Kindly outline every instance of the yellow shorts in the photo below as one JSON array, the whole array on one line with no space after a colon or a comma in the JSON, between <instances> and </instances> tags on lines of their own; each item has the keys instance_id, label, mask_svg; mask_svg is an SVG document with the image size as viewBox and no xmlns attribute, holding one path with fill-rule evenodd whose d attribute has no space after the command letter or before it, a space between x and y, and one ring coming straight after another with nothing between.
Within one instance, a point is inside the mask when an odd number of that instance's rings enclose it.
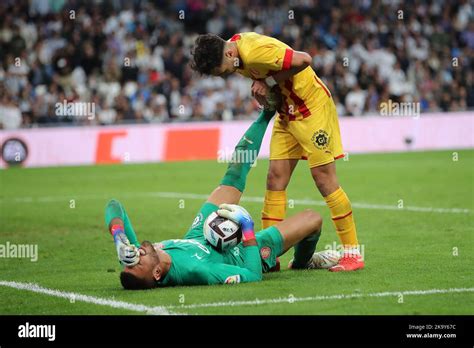
<instances>
[{"instance_id":1,"label":"yellow shorts","mask_svg":"<svg viewBox=\"0 0 474 348\"><path fill-rule=\"evenodd\" d=\"M330 163L336 159L344 157L337 114L336 107L331 97L330 98L323 106L306 118L299 120L290 121L277 117L274 124L270 146L270 160L293 159L307 159L310 168Z\"/></svg>"}]
</instances>

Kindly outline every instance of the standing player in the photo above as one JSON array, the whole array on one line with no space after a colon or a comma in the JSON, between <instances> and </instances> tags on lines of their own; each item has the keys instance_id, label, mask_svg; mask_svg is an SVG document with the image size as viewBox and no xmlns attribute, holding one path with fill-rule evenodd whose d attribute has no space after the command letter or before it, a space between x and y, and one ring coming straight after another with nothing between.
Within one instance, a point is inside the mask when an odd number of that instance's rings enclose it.
<instances>
[{"instance_id":1,"label":"standing player","mask_svg":"<svg viewBox=\"0 0 474 348\"><path fill-rule=\"evenodd\" d=\"M121 283L125 289L145 289L164 286L183 285L201 285L261 281L262 274L275 266L277 257L293 246L295 250L292 268L316 268L326 260L331 264L337 263L337 260L326 259L327 251L313 253L320 235L322 220L318 213L307 210L263 230L255 236L252 219L246 210L237 205L244 190L247 176L253 163L230 163L221 184L214 190L201 208L192 225L183 239L169 240L154 244L145 241L140 246L129 219L122 205L116 199L107 203L105 220L108 228L113 236L120 262L126 266L121 274ZM240 224L243 232L242 242L235 247L226 251L220 252L212 248L203 235L203 223L214 210L220 215ZM274 112L264 111L246 132L236 147L236 151L251 151L258 153L266 128Z\"/></svg>"},{"instance_id":2,"label":"standing player","mask_svg":"<svg viewBox=\"0 0 474 348\"><path fill-rule=\"evenodd\" d=\"M236 72L253 80L252 93L261 104L265 104L271 89L282 95L282 105L278 110L280 117L275 120L270 147L270 164L267 179L267 187L262 214L262 227L266 228L284 219L286 214L286 188L299 159L307 159L312 176L330 211L333 223L344 248L344 254L338 265L332 267L329 271L351 271L364 268L364 263L359 248L351 204L348 197L339 184L336 174L335 159L344 157L341 140L336 108L329 91L310 66L313 58L305 52L295 51L279 40L252 32L236 34L228 42L215 35L209 34L201 35L196 39L191 67L199 73L225 77Z\"/></svg>"}]
</instances>

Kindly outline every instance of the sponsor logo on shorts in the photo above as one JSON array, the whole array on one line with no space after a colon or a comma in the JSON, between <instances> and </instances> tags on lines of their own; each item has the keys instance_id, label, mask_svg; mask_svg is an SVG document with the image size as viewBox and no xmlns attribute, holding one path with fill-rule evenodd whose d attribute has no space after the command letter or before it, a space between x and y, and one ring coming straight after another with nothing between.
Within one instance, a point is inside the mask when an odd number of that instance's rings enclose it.
<instances>
[{"instance_id":1,"label":"sponsor logo on shorts","mask_svg":"<svg viewBox=\"0 0 474 348\"><path fill-rule=\"evenodd\" d=\"M265 260L269 258L271 254L271 248L267 247L262 247L260 250L260 252L261 258Z\"/></svg>"},{"instance_id":2,"label":"sponsor logo on shorts","mask_svg":"<svg viewBox=\"0 0 474 348\"><path fill-rule=\"evenodd\" d=\"M234 276L230 276L225 279L225 284L233 284L240 283L240 275L232 275Z\"/></svg>"},{"instance_id":3,"label":"sponsor logo on shorts","mask_svg":"<svg viewBox=\"0 0 474 348\"><path fill-rule=\"evenodd\" d=\"M327 148L329 144L330 138L329 134L324 130L321 129L316 132L313 135L311 139L311 140L317 149L323 150Z\"/></svg>"}]
</instances>

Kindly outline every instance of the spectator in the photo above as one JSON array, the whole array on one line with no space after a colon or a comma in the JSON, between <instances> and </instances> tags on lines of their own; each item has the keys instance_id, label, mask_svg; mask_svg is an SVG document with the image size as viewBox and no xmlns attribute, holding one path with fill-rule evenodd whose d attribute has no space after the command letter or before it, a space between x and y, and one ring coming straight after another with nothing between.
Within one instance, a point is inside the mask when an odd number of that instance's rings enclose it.
<instances>
[{"instance_id":1,"label":"spectator","mask_svg":"<svg viewBox=\"0 0 474 348\"><path fill-rule=\"evenodd\" d=\"M367 93L361 89L358 83L356 83L354 89L347 94L345 101L345 106L349 117L350 116L358 116L362 115L366 101Z\"/></svg>"},{"instance_id":2,"label":"spectator","mask_svg":"<svg viewBox=\"0 0 474 348\"><path fill-rule=\"evenodd\" d=\"M74 0L7 0L0 2L0 97L2 104L2 123L4 128L64 122L76 125L90 123L84 119L57 118L54 113L54 105L64 99L95 102L97 114L96 124L106 125L121 122L154 122L245 119L254 117L259 107L250 94L250 81L238 76L223 79L197 76L188 68L189 51L197 34L205 31L218 34L227 39L239 31L255 31L276 37L298 50L303 50L313 55L313 67L330 88L340 116L351 116L378 113L380 104L388 99L418 101L423 112L464 110L474 107L473 69L474 29L472 2L464 0L444 1L440 0L404 2L402 19L398 17L399 1L362 1L341 3L335 0L320 2L282 0L276 5L262 1L227 3L216 1L183 1L173 5L147 0L128 2L110 0L85 2ZM176 12L185 8L185 20L178 18ZM291 8L295 18L288 20L288 12Z\"/></svg>"},{"instance_id":3,"label":"spectator","mask_svg":"<svg viewBox=\"0 0 474 348\"><path fill-rule=\"evenodd\" d=\"M14 103L12 99L9 95L5 94L0 102L0 128L5 129L14 129L19 128L22 122L22 116L20 108Z\"/></svg>"}]
</instances>

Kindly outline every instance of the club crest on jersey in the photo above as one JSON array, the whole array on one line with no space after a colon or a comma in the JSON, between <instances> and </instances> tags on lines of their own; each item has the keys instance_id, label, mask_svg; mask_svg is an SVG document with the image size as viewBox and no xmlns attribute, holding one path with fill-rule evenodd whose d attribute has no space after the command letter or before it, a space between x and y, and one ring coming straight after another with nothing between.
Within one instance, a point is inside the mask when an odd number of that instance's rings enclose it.
<instances>
[{"instance_id":1,"label":"club crest on jersey","mask_svg":"<svg viewBox=\"0 0 474 348\"><path fill-rule=\"evenodd\" d=\"M202 221L203 220L203 216L202 213L199 213L195 218L192 224L191 229L193 229L199 226L199 225Z\"/></svg>"},{"instance_id":2,"label":"club crest on jersey","mask_svg":"<svg viewBox=\"0 0 474 348\"><path fill-rule=\"evenodd\" d=\"M265 260L269 258L271 254L271 248L267 247L262 247L260 250L260 255L263 260Z\"/></svg>"},{"instance_id":3,"label":"club crest on jersey","mask_svg":"<svg viewBox=\"0 0 474 348\"><path fill-rule=\"evenodd\" d=\"M232 275L234 276L230 276L225 279L225 284L233 284L240 283L240 275Z\"/></svg>"},{"instance_id":4,"label":"club crest on jersey","mask_svg":"<svg viewBox=\"0 0 474 348\"><path fill-rule=\"evenodd\" d=\"M327 148L329 144L330 137L326 131L321 129L316 132L313 135L311 139L311 140L317 149L323 150Z\"/></svg>"}]
</instances>

